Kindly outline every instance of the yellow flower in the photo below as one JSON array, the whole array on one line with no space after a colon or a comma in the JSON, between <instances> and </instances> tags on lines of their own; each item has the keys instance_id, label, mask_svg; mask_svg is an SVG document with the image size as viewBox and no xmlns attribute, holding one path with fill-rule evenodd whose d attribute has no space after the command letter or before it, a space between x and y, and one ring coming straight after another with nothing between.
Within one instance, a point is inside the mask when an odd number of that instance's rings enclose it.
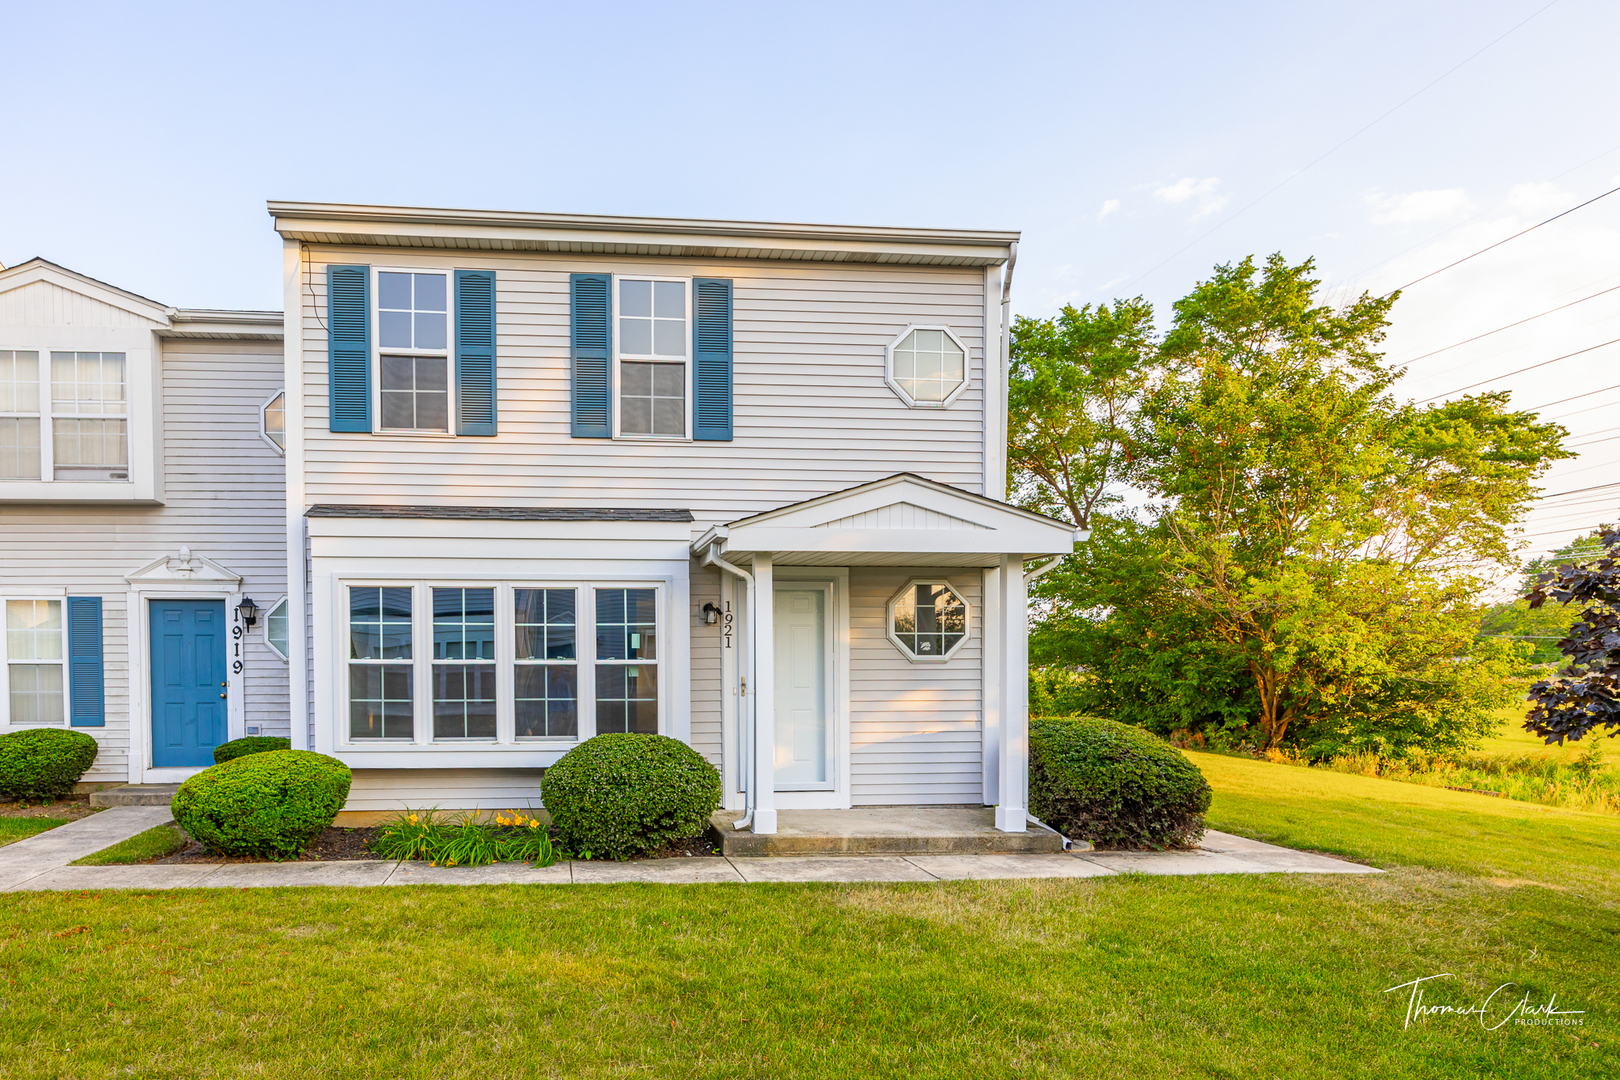
<instances>
[{"instance_id":1,"label":"yellow flower","mask_svg":"<svg viewBox=\"0 0 1620 1080\"><path fill-rule=\"evenodd\" d=\"M537 820L531 818L528 823L529 827L533 829L538 827L539 823Z\"/></svg>"},{"instance_id":2,"label":"yellow flower","mask_svg":"<svg viewBox=\"0 0 1620 1080\"><path fill-rule=\"evenodd\" d=\"M418 823L418 816L413 812L408 819L410 823L414 825Z\"/></svg>"}]
</instances>

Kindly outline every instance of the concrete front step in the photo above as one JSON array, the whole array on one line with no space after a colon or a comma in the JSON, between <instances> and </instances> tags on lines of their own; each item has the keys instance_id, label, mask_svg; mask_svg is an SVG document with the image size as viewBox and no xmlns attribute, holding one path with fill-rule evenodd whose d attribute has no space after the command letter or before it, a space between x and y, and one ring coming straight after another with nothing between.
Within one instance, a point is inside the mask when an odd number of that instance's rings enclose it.
<instances>
[{"instance_id":1,"label":"concrete front step","mask_svg":"<svg viewBox=\"0 0 1620 1080\"><path fill-rule=\"evenodd\" d=\"M127 784L108 788L92 793L89 800L91 805L104 807L123 806L169 806L180 784Z\"/></svg>"},{"instance_id":2,"label":"concrete front step","mask_svg":"<svg viewBox=\"0 0 1620 1080\"><path fill-rule=\"evenodd\" d=\"M1018 854L1059 853L1063 851L1062 836L1033 824L1023 833L1008 833L995 830L993 807L908 806L904 807L866 807L843 810L779 810L777 833L766 836L733 829L731 824L742 816L736 811L718 811L710 820L722 839L722 851L726 856L932 854Z\"/></svg>"}]
</instances>

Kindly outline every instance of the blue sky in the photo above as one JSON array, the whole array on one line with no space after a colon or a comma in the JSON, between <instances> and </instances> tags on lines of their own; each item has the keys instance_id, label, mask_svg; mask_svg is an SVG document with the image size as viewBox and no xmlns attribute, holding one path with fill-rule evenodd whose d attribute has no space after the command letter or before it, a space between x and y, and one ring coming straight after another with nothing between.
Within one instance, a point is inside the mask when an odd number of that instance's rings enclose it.
<instances>
[{"instance_id":1,"label":"blue sky","mask_svg":"<svg viewBox=\"0 0 1620 1080\"><path fill-rule=\"evenodd\" d=\"M1335 296L1394 287L1620 183L1620 136L1612 90L1620 7L1600 0L1205 4L502 4L46 5L0 0L7 103L0 174L0 263L39 255L177 306L278 307L278 245L263 207L267 198L607 213L1022 229L1014 309L1029 315L1140 292L1162 312L1215 263L1280 250L1293 260L1313 255ZM1620 283L1620 194L1412 289L1396 308L1388 355L1402 360ZM1419 399L1620 336L1619 292L1413 365L1405 390ZM1616 381L1620 345L1495 383L1530 407ZM1541 506L1527 531L1539 549L1616 506L1602 491ZM1618 442L1595 443L1553 473L1548 493L1603 483L1620 474ZM1620 433L1619 391L1553 407L1583 442Z\"/></svg>"}]
</instances>

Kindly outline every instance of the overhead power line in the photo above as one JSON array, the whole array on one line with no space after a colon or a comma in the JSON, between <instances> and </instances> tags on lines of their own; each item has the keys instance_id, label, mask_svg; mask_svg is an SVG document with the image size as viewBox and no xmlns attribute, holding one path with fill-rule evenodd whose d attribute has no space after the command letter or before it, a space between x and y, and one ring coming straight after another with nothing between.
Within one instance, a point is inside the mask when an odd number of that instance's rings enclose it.
<instances>
[{"instance_id":1,"label":"overhead power line","mask_svg":"<svg viewBox=\"0 0 1620 1080\"><path fill-rule=\"evenodd\" d=\"M1551 0L1543 6L1376 118L1253 200L1135 279L1139 281L1148 277L1285 186L1391 115L1508 36L1555 4L1558 0Z\"/></svg>"},{"instance_id":2,"label":"overhead power line","mask_svg":"<svg viewBox=\"0 0 1620 1080\"><path fill-rule=\"evenodd\" d=\"M1549 417L1541 417L1540 419L1548 422L1557 421L1596 410L1612 408L1620 403L1612 402L1608 402L1602 404Z\"/></svg>"},{"instance_id":3,"label":"overhead power line","mask_svg":"<svg viewBox=\"0 0 1620 1080\"><path fill-rule=\"evenodd\" d=\"M1420 405L1511 377L1518 374L1541 368L1560 361L1620 342L1620 337L1590 347L1497 376L1486 379L1467 386L1423 399L1414 403Z\"/></svg>"},{"instance_id":4,"label":"overhead power line","mask_svg":"<svg viewBox=\"0 0 1620 1080\"><path fill-rule=\"evenodd\" d=\"M1620 383L1610 386L1590 391L1534 407L1530 407L1527 411L1533 412L1556 405L1565 403L1620 388Z\"/></svg>"},{"instance_id":5,"label":"overhead power line","mask_svg":"<svg viewBox=\"0 0 1620 1080\"><path fill-rule=\"evenodd\" d=\"M1620 187L1615 187L1576 206L1570 208L1523 230L1420 277L1393 291L1401 291L1488 252L1513 240L1519 238L1567 215L1620 191Z\"/></svg>"},{"instance_id":6,"label":"overhead power line","mask_svg":"<svg viewBox=\"0 0 1620 1080\"><path fill-rule=\"evenodd\" d=\"M1620 435L1617 435L1575 444L1571 444L1565 449L1578 449L1589 446L1607 442L1620 440Z\"/></svg>"},{"instance_id":7,"label":"overhead power line","mask_svg":"<svg viewBox=\"0 0 1620 1080\"><path fill-rule=\"evenodd\" d=\"M1620 291L1620 284L1574 301L1550 309L1448 346L1425 353L1402 362L1402 366L1460 347L1567 308L1615 291Z\"/></svg>"},{"instance_id":8,"label":"overhead power line","mask_svg":"<svg viewBox=\"0 0 1620 1080\"><path fill-rule=\"evenodd\" d=\"M1592 491L1602 490L1620 487L1620 482L1616 482L1589 487L1570 491L1551 494L1539 497L1541 501L1558 497Z\"/></svg>"}]
</instances>

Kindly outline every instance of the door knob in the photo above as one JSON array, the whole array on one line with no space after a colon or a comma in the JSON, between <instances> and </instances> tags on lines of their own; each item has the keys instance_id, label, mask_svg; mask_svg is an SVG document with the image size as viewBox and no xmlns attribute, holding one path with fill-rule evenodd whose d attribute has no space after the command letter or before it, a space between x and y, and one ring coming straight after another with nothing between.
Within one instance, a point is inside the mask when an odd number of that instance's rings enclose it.
<instances>
[{"instance_id":1,"label":"door knob","mask_svg":"<svg viewBox=\"0 0 1620 1080\"><path fill-rule=\"evenodd\" d=\"M222 682L221 685L222 687L226 687L228 686L228 682Z\"/></svg>"}]
</instances>

